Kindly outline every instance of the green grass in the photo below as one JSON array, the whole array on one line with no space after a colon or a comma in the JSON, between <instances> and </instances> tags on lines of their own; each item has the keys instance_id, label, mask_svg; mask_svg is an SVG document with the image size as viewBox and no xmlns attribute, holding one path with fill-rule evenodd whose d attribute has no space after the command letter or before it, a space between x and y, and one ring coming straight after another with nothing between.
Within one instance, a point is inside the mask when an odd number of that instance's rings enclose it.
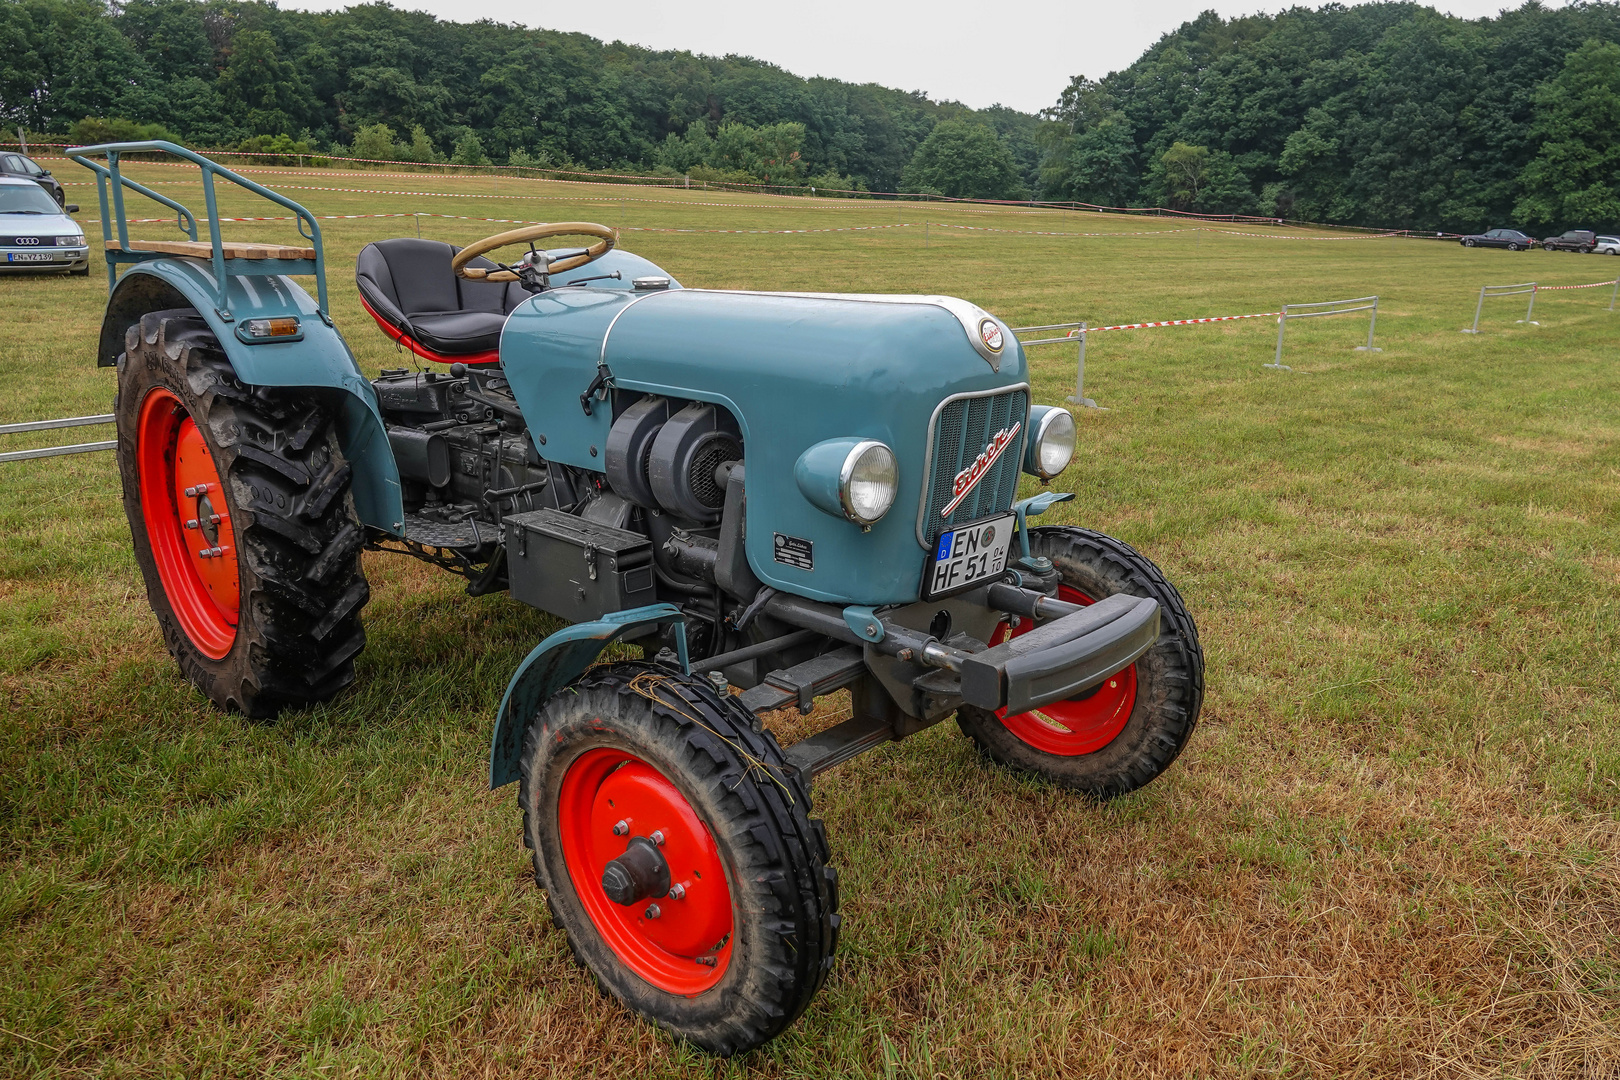
<instances>
[{"instance_id":1,"label":"green grass","mask_svg":"<svg viewBox=\"0 0 1620 1080\"><path fill-rule=\"evenodd\" d=\"M395 556L369 556L368 646L351 693L268 726L215 713L176 673L145 607L109 454L0 466L0 770L0 1072L18 1076L599 1076L1448 1075L1611 1077L1620 1072L1620 792L1616 641L1620 620L1620 367L1606 289L1542 294L1533 328L1513 300L1488 307L1482 336L1462 336L1483 282L1584 283L1620 273L1620 261L1399 240L1282 241L1154 219L618 189L565 184L322 172L261 176L323 214L436 212L524 220L585 218L632 229L624 241L693 286L956 293L1021 324L1085 319L1094 324L1277 310L1280 304L1379 293L1378 353L1358 353L1360 316L1291 325L1284 372L1262 369L1276 343L1273 319L1098 335L1089 347L1087 391L1109 410L1081 413L1082 452L1059 484L1079 497L1047 516L1119 534L1158 562L1187 598L1207 648L1209 697L1191 747L1158 784L1101 808L986 766L950 724L840 767L815 789L842 876L845 928L835 972L805 1018L765 1050L725 1064L680 1047L601 997L572 962L531 881L511 794L482 785L491 718L510 671L551 622L503 597L465 598L456 580ZM104 278L7 280L0 287L0 422L107 411L113 374L92 366ZM324 221L337 319L367 370L401 362L361 310L347 270L364 242L415 230L411 219ZM1035 351L1036 400L1053 404L1072 388L1072 349ZM507 225L424 217L422 234L461 243ZM0 450L99 437L84 429L11 439ZM290 239L285 222L231 226L244 239ZM901 225L782 236L700 231ZM418 191L401 197L291 188L297 185ZM822 716L782 723L784 739L826 722ZM1108 232L1093 238L973 230ZM187 174L148 166L142 176L177 182ZM164 187L197 206L196 187Z\"/></svg>"}]
</instances>

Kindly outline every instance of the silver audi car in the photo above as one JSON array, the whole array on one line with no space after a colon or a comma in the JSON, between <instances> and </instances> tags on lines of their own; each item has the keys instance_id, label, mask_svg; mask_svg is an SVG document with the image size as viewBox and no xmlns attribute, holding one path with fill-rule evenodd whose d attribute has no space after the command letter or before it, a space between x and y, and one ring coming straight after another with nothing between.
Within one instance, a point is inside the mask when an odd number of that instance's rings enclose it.
<instances>
[{"instance_id":1,"label":"silver audi car","mask_svg":"<svg viewBox=\"0 0 1620 1080\"><path fill-rule=\"evenodd\" d=\"M0 177L0 272L66 272L82 276L89 274L89 251L84 231L69 215L78 211L77 204L60 205L35 182L23 178Z\"/></svg>"}]
</instances>

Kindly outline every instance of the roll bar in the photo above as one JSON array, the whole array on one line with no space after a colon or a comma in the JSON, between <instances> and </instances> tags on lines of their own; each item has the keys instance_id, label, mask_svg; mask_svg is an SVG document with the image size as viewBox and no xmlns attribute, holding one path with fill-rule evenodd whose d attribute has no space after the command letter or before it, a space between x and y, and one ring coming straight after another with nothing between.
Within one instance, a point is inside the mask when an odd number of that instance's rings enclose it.
<instances>
[{"instance_id":1,"label":"roll bar","mask_svg":"<svg viewBox=\"0 0 1620 1080\"><path fill-rule=\"evenodd\" d=\"M117 280L117 265L173 257L173 252L131 251L123 194L126 187L176 211L176 226L199 244L197 220L187 207L121 174L120 156L137 153L164 153L198 165L202 173L217 313L225 321L235 321L228 308L227 280L231 276L312 275L316 278L319 315L331 326L326 284L324 252L319 224L310 212L297 203L190 150L167 141L157 140L100 144L68 148L68 157L96 173L110 292ZM227 259L220 230L215 185L216 175L294 213L300 234L311 243L315 254L314 260L299 258ZM106 157L106 165L90 160L90 155ZM115 226L117 246L112 248Z\"/></svg>"}]
</instances>

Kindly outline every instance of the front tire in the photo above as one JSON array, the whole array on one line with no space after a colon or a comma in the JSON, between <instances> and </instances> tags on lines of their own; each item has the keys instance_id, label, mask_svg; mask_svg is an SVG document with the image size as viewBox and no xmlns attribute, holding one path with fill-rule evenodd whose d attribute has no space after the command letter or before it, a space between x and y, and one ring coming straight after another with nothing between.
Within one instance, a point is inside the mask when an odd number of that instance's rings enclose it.
<instances>
[{"instance_id":1,"label":"front tire","mask_svg":"<svg viewBox=\"0 0 1620 1080\"><path fill-rule=\"evenodd\" d=\"M811 819L807 778L786 766L776 742L732 696L722 696L696 678L643 662L600 665L547 701L526 730L518 787L526 843L532 850L535 878L574 955L610 994L643 1017L710 1052L726 1056L756 1048L780 1033L804 1011L830 970L839 927L837 883L820 821ZM609 869L638 859L636 875Z\"/></svg>"},{"instance_id":2,"label":"front tire","mask_svg":"<svg viewBox=\"0 0 1620 1080\"><path fill-rule=\"evenodd\" d=\"M1049 558L1060 574L1060 599L1087 605L1118 593L1153 598L1161 607L1161 637L1135 664L1075 698L1015 716L965 705L957 711L958 724L988 758L1002 765L1105 800L1136 790L1158 777L1180 754L1196 726L1204 691L1204 662L1196 627L1179 594L1152 562L1118 539L1084 528L1060 526L1031 529L1030 554ZM1015 630L1003 622L991 645L1033 627L1028 620Z\"/></svg>"},{"instance_id":3,"label":"front tire","mask_svg":"<svg viewBox=\"0 0 1620 1080\"><path fill-rule=\"evenodd\" d=\"M1472 239L1467 239L1463 240L1463 246L1471 248L1476 246L1476 242Z\"/></svg>"},{"instance_id":4,"label":"front tire","mask_svg":"<svg viewBox=\"0 0 1620 1080\"><path fill-rule=\"evenodd\" d=\"M365 645L359 614L370 593L358 559L365 539L349 494L350 468L338 447L331 403L305 391L243 386L206 323L190 308L149 313L127 331L126 350L118 359L118 393L115 404L118 461L135 557L167 646L186 677L219 707L259 718L330 698L354 681L354 658Z\"/></svg>"}]
</instances>

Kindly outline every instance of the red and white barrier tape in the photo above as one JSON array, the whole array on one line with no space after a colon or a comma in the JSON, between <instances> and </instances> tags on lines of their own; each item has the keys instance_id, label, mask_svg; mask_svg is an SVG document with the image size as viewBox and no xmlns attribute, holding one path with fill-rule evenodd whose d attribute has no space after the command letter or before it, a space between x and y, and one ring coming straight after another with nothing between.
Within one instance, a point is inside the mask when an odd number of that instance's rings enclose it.
<instances>
[{"instance_id":1,"label":"red and white barrier tape","mask_svg":"<svg viewBox=\"0 0 1620 1080\"><path fill-rule=\"evenodd\" d=\"M1575 285L1547 286L1544 285L1535 287L1537 291L1549 291L1579 289L1583 289L1599 287L1608 287L1616 285L1616 279L1587 284Z\"/></svg>"},{"instance_id":2,"label":"red and white barrier tape","mask_svg":"<svg viewBox=\"0 0 1620 1080\"><path fill-rule=\"evenodd\" d=\"M1090 328L1083 332L1088 334L1098 332L1199 324L1281 316L1281 312L1262 313L1186 319L1112 325ZM1068 336L1077 338L1080 330L1072 330Z\"/></svg>"},{"instance_id":3,"label":"red and white barrier tape","mask_svg":"<svg viewBox=\"0 0 1620 1080\"><path fill-rule=\"evenodd\" d=\"M622 226L619 231L692 234L767 234L776 235L868 231L917 227L921 223L890 223L864 226L834 227L811 229L702 229L663 227ZM415 213L353 214L341 215L312 215L317 220L332 220L426 218L509 224L546 224L546 222L522 219L505 219L423 212ZM217 219L220 223L287 221L299 220L293 215L280 216L224 217ZM131 224L148 223L171 223L175 218L131 218L126 221ZM100 223L100 219L85 219L86 223ZM200 219L201 224L210 219Z\"/></svg>"}]
</instances>

